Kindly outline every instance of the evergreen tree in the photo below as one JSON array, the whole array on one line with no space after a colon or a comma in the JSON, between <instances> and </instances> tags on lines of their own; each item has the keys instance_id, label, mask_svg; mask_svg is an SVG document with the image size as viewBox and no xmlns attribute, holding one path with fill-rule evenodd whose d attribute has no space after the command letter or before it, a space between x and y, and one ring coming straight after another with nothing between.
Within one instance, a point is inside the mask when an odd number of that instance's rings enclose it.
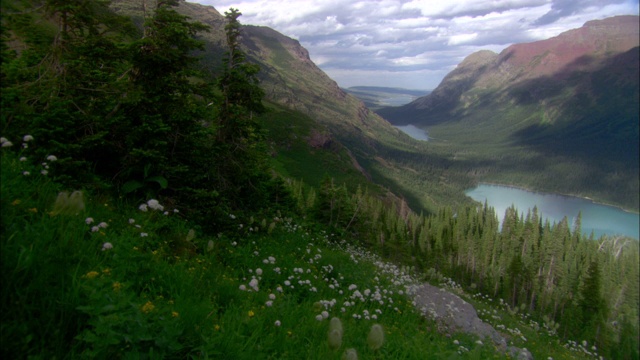
<instances>
[{"instance_id":1,"label":"evergreen tree","mask_svg":"<svg viewBox=\"0 0 640 360\"><path fill-rule=\"evenodd\" d=\"M255 115L265 111L262 101L264 93L258 84L257 74L260 70L258 65L248 62L245 54L241 47L241 25L238 19L242 14L236 9L231 8L225 15L227 22L225 30L228 49L224 62L223 72L218 81L218 87L222 95L219 103L217 137L219 143L223 146L218 154L220 161L218 165L218 177L217 182L220 188L228 193L232 202L246 202L250 196L265 194L265 190L260 188L261 184L266 186L269 180L268 169L268 161L263 141L264 137ZM250 202L255 204L256 197Z\"/></svg>"}]
</instances>

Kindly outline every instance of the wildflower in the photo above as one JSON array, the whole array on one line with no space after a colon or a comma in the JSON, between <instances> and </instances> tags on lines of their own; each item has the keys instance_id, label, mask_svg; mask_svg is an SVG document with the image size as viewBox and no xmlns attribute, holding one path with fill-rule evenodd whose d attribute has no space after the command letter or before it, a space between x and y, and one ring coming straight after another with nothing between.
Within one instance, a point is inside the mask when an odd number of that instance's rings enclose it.
<instances>
[{"instance_id":1,"label":"wildflower","mask_svg":"<svg viewBox=\"0 0 640 360\"><path fill-rule=\"evenodd\" d=\"M28 142L34 140L33 136L29 135L25 135L23 138L24 143L25 142Z\"/></svg>"},{"instance_id":2,"label":"wildflower","mask_svg":"<svg viewBox=\"0 0 640 360\"><path fill-rule=\"evenodd\" d=\"M232 214L230 214L229 217L233 220L237 219L236 218L236 216Z\"/></svg>"},{"instance_id":3,"label":"wildflower","mask_svg":"<svg viewBox=\"0 0 640 360\"><path fill-rule=\"evenodd\" d=\"M92 279L98 276L99 274L99 273L95 271L91 271L84 275L85 278Z\"/></svg>"},{"instance_id":4,"label":"wildflower","mask_svg":"<svg viewBox=\"0 0 640 360\"><path fill-rule=\"evenodd\" d=\"M97 226L94 226L91 228L91 232L97 232L101 229Z\"/></svg>"},{"instance_id":5,"label":"wildflower","mask_svg":"<svg viewBox=\"0 0 640 360\"><path fill-rule=\"evenodd\" d=\"M271 293L270 295L269 293L269 299L271 300L275 300L276 298L275 294Z\"/></svg>"},{"instance_id":6,"label":"wildflower","mask_svg":"<svg viewBox=\"0 0 640 360\"><path fill-rule=\"evenodd\" d=\"M121 283L119 282L114 282L112 285L113 291L118 292L122 287Z\"/></svg>"},{"instance_id":7,"label":"wildflower","mask_svg":"<svg viewBox=\"0 0 640 360\"><path fill-rule=\"evenodd\" d=\"M139 206L139 210L144 211L142 212L146 212L148 211L148 207L147 204L142 204Z\"/></svg>"},{"instance_id":8,"label":"wildflower","mask_svg":"<svg viewBox=\"0 0 640 360\"><path fill-rule=\"evenodd\" d=\"M342 357L343 360L358 360L358 357L356 349L352 348L346 350L345 351Z\"/></svg>"},{"instance_id":9,"label":"wildflower","mask_svg":"<svg viewBox=\"0 0 640 360\"><path fill-rule=\"evenodd\" d=\"M109 225L105 222L102 222L98 224L98 227L101 228L107 228L108 226Z\"/></svg>"},{"instance_id":10,"label":"wildflower","mask_svg":"<svg viewBox=\"0 0 640 360\"><path fill-rule=\"evenodd\" d=\"M256 271L256 273L258 276L262 275L263 272L261 268L257 268Z\"/></svg>"},{"instance_id":11,"label":"wildflower","mask_svg":"<svg viewBox=\"0 0 640 360\"><path fill-rule=\"evenodd\" d=\"M378 324L374 324L371 328L367 340L368 346L369 344L370 349L375 350L379 349L383 345L384 339L384 332L382 326Z\"/></svg>"},{"instance_id":12,"label":"wildflower","mask_svg":"<svg viewBox=\"0 0 640 360\"><path fill-rule=\"evenodd\" d=\"M239 287L240 290L242 291L246 291L247 289L245 285L243 284L242 283Z\"/></svg>"},{"instance_id":13,"label":"wildflower","mask_svg":"<svg viewBox=\"0 0 640 360\"><path fill-rule=\"evenodd\" d=\"M273 305L273 301L269 300L270 301L266 301L265 304L267 307L271 307Z\"/></svg>"},{"instance_id":14,"label":"wildflower","mask_svg":"<svg viewBox=\"0 0 640 360\"><path fill-rule=\"evenodd\" d=\"M175 213L179 213L179 210L178 209L174 209L173 212Z\"/></svg>"},{"instance_id":15,"label":"wildflower","mask_svg":"<svg viewBox=\"0 0 640 360\"><path fill-rule=\"evenodd\" d=\"M1 143L1 147L4 148L13 146L13 143L9 141L6 141Z\"/></svg>"},{"instance_id":16,"label":"wildflower","mask_svg":"<svg viewBox=\"0 0 640 360\"><path fill-rule=\"evenodd\" d=\"M113 248L113 245L109 242L105 242L102 247L102 251L108 250Z\"/></svg>"},{"instance_id":17,"label":"wildflower","mask_svg":"<svg viewBox=\"0 0 640 360\"><path fill-rule=\"evenodd\" d=\"M322 313L321 314L324 319L327 319L329 317L329 313L326 311L322 311Z\"/></svg>"},{"instance_id":18,"label":"wildflower","mask_svg":"<svg viewBox=\"0 0 640 360\"><path fill-rule=\"evenodd\" d=\"M85 219L86 224L90 224L94 222L94 219L90 217L89 217Z\"/></svg>"},{"instance_id":19,"label":"wildflower","mask_svg":"<svg viewBox=\"0 0 640 360\"><path fill-rule=\"evenodd\" d=\"M147 237L148 235L148 233L145 233L144 232L140 233L140 236L143 237Z\"/></svg>"},{"instance_id":20,"label":"wildflower","mask_svg":"<svg viewBox=\"0 0 640 360\"><path fill-rule=\"evenodd\" d=\"M23 156L24 157L20 157L19 161L23 162L27 161L27 158Z\"/></svg>"},{"instance_id":21,"label":"wildflower","mask_svg":"<svg viewBox=\"0 0 640 360\"><path fill-rule=\"evenodd\" d=\"M154 310L155 308L155 307L151 301L149 301L143 305L141 309L144 313L148 313Z\"/></svg>"},{"instance_id":22,"label":"wildflower","mask_svg":"<svg viewBox=\"0 0 640 360\"><path fill-rule=\"evenodd\" d=\"M248 313L248 316L251 318L255 316L255 314L251 309Z\"/></svg>"},{"instance_id":23,"label":"wildflower","mask_svg":"<svg viewBox=\"0 0 640 360\"><path fill-rule=\"evenodd\" d=\"M8 139L4 137L0 137L0 144L5 144L3 143L8 142Z\"/></svg>"},{"instance_id":24,"label":"wildflower","mask_svg":"<svg viewBox=\"0 0 640 360\"><path fill-rule=\"evenodd\" d=\"M56 156L54 155L49 155L45 158L49 161L54 162L58 160Z\"/></svg>"},{"instance_id":25,"label":"wildflower","mask_svg":"<svg viewBox=\"0 0 640 360\"><path fill-rule=\"evenodd\" d=\"M47 175L48 173L48 171L46 170L41 170L41 174L43 175Z\"/></svg>"},{"instance_id":26,"label":"wildflower","mask_svg":"<svg viewBox=\"0 0 640 360\"><path fill-rule=\"evenodd\" d=\"M259 291L258 284L258 280L254 278L249 282L249 286L255 291Z\"/></svg>"},{"instance_id":27,"label":"wildflower","mask_svg":"<svg viewBox=\"0 0 640 360\"><path fill-rule=\"evenodd\" d=\"M323 315L319 314L314 318L318 321L322 321L324 319Z\"/></svg>"},{"instance_id":28,"label":"wildflower","mask_svg":"<svg viewBox=\"0 0 640 360\"><path fill-rule=\"evenodd\" d=\"M147 201L147 203L148 207L154 210L163 211L164 209L165 208L161 205L160 205L158 201L154 199L151 199Z\"/></svg>"},{"instance_id":29,"label":"wildflower","mask_svg":"<svg viewBox=\"0 0 640 360\"><path fill-rule=\"evenodd\" d=\"M171 317L177 318L175 317L179 317L179 313L175 311L172 311L171 315L173 316Z\"/></svg>"},{"instance_id":30,"label":"wildflower","mask_svg":"<svg viewBox=\"0 0 640 360\"><path fill-rule=\"evenodd\" d=\"M25 176L29 176L30 174L30 172L28 171L24 171L23 174Z\"/></svg>"},{"instance_id":31,"label":"wildflower","mask_svg":"<svg viewBox=\"0 0 640 360\"><path fill-rule=\"evenodd\" d=\"M134 224L135 223L135 219L131 218L128 220L129 224Z\"/></svg>"},{"instance_id":32,"label":"wildflower","mask_svg":"<svg viewBox=\"0 0 640 360\"><path fill-rule=\"evenodd\" d=\"M275 326L280 327L281 325L281 324L280 320L276 320L274 324Z\"/></svg>"},{"instance_id":33,"label":"wildflower","mask_svg":"<svg viewBox=\"0 0 640 360\"><path fill-rule=\"evenodd\" d=\"M329 346L333 349L337 349L341 347L342 341L343 329L342 324L339 318L333 317L330 321L329 327L328 338L328 342Z\"/></svg>"}]
</instances>

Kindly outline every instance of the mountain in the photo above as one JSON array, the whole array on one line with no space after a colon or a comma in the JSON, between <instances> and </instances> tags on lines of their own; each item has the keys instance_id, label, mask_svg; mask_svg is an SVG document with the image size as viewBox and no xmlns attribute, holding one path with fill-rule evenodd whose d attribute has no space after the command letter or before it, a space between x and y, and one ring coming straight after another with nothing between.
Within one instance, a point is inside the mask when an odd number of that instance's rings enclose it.
<instances>
[{"instance_id":1,"label":"mountain","mask_svg":"<svg viewBox=\"0 0 640 360\"><path fill-rule=\"evenodd\" d=\"M408 205L415 210L427 209L435 211L439 205L471 203L462 190L471 185L469 177L446 173L447 159L440 154L428 154L418 148L420 145L367 107L361 100L347 92L313 63L307 50L296 40L263 26L242 25L241 44L250 61L260 66L259 78L270 112L263 116L264 126L269 133L271 150L280 173L290 175L307 183L317 185L325 173L356 188L360 183L390 199L394 199L399 209ZM202 58L200 66L214 78L220 73L226 46L224 29L225 19L221 12L210 6L180 1L177 11L209 26L211 31L198 34L205 44L205 50L198 55ZM131 0L113 0L111 7L118 12L132 17L140 25L144 15L141 3ZM427 183L441 183L446 186L427 186ZM423 172L421 166L429 167Z\"/></svg>"},{"instance_id":2,"label":"mountain","mask_svg":"<svg viewBox=\"0 0 640 360\"><path fill-rule=\"evenodd\" d=\"M534 185L530 180L524 180L522 174L546 176L549 180L539 180L536 187L569 193L582 193L578 189L588 188L606 198L605 192L618 191L614 201L638 209L638 199L627 195L638 192L639 136L639 16L618 16L602 20L589 21L582 26L546 40L509 46L499 54L488 51L480 51L470 55L442 80L440 85L431 93L404 106L380 109L376 112L394 124L411 124L428 129L431 136L455 142L459 147L454 151L489 154L483 160L490 161L490 175L478 179L511 182L515 179L523 185ZM570 179L572 184L557 184ZM504 160L511 156L511 162Z\"/></svg>"}]
</instances>

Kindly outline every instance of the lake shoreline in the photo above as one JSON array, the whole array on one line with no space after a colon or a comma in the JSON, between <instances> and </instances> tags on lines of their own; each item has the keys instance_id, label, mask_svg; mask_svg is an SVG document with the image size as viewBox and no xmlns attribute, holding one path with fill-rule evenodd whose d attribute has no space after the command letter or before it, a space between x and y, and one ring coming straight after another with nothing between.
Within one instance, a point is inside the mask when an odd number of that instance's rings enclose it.
<instances>
[{"instance_id":1,"label":"lake shoreline","mask_svg":"<svg viewBox=\"0 0 640 360\"><path fill-rule=\"evenodd\" d=\"M587 200L595 204L600 205L607 206L621 210L627 213L633 214L640 215L639 211L628 209L621 206L600 201L595 200L589 197L555 192L548 192L532 189L524 186L520 186L495 182L490 182L482 181L484 182L479 182L474 186L476 187L480 185L503 186L504 187L527 191L530 192L543 195L553 195L569 197L577 198ZM474 188L472 188L465 190L465 194L469 191Z\"/></svg>"}]
</instances>

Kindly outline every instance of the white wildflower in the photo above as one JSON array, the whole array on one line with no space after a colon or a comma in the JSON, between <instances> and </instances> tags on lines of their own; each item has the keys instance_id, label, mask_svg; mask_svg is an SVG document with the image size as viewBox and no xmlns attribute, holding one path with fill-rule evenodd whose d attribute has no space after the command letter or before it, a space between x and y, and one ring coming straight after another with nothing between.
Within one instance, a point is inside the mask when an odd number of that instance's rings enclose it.
<instances>
[{"instance_id":1,"label":"white wildflower","mask_svg":"<svg viewBox=\"0 0 640 360\"><path fill-rule=\"evenodd\" d=\"M30 175L30 172L29 171L25 171L24 170L23 175L26 176Z\"/></svg>"},{"instance_id":2,"label":"white wildflower","mask_svg":"<svg viewBox=\"0 0 640 360\"><path fill-rule=\"evenodd\" d=\"M143 237L147 237L148 235L148 233L145 233L144 232L140 233L140 236Z\"/></svg>"},{"instance_id":3,"label":"white wildflower","mask_svg":"<svg viewBox=\"0 0 640 360\"><path fill-rule=\"evenodd\" d=\"M281 325L281 324L280 320L276 320L274 324L275 326L280 327Z\"/></svg>"},{"instance_id":4,"label":"white wildflower","mask_svg":"<svg viewBox=\"0 0 640 360\"><path fill-rule=\"evenodd\" d=\"M147 203L148 207L154 210L163 211L164 209L164 207L155 199L151 199L147 201Z\"/></svg>"},{"instance_id":5,"label":"white wildflower","mask_svg":"<svg viewBox=\"0 0 640 360\"><path fill-rule=\"evenodd\" d=\"M54 162L58 160L56 156L52 155L49 155L45 158L49 161Z\"/></svg>"},{"instance_id":6,"label":"white wildflower","mask_svg":"<svg viewBox=\"0 0 640 360\"><path fill-rule=\"evenodd\" d=\"M147 204L142 204L139 206L139 210L144 211L142 212L146 212L148 211L148 207Z\"/></svg>"},{"instance_id":7,"label":"white wildflower","mask_svg":"<svg viewBox=\"0 0 640 360\"><path fill-rule=\"evenodd\" d=\"M4 148L13 146L13 143L9 141L5 141L1 143L1 147Z\"/></svg>"},{"instance_id":8,"label":"white wildflower","mask_svg":"<svg viewBox=\"0 0 640 360\"><path fill-rule=\"evenodd\" d=\"M23 156L24 157L20 157L19 161L23 162L27 161L27 158Z\"/></svg>"},{"instance_id":9,"label":"white wildflower","mask_svg":"<svg viewBox=\"0 0 640 360\"><path fill-rule=\"evenodd\" d=\"M29 135L25 135L23 138L24 143L25 142L28 142L34 140L33 136Z\"/></svg>"},{"instance_id":10,"label":"white wildflower","mask_svg":"<svg viewBox=\"0 0 640 360\"><path fill-rule=\"evenodd\" d=\"M90 224L94 222L94 219L90 217L89 217L85 219L86 224Z\"/></svg>"},{"instance_id":11,"label":"white wildflower","mask_svg":"<svg viewBox=\"0 0 640 360\"><path fill-rule=\"evenodd\" d=\"M105 242L102 247L102 251L108 250L113 248L113 245L109 242Z\"/></svg>"},{"instance_id":12,"label":"white wildflower","mask_svg":"<svg viewBox=\"0 0 640 360\"><path fill-rule=\"evenodd\" d=\"M128 220L129 224L134 224L135 223L135 219L131 218Z\"/></svg>"},{"instance_id":13,"label":"white wildflower","mask_svg":"<svg viewBox=\"0 0 640 360\"><path fill-rule=\"evenodd\" d=\"M109 225L105 222L102 222L98 224L98 227L103 228L107 228L108 226Z\"/></svg>"}]
</instances>

